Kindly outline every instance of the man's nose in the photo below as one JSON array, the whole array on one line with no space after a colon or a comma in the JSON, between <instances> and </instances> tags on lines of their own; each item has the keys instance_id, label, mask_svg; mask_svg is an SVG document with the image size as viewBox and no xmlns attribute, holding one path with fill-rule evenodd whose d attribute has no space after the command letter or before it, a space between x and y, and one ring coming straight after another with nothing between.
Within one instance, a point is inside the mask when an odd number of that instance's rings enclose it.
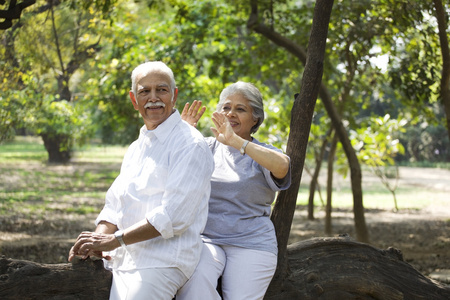
<instances>
[{"instance_id":1,"label":"man's nose","mask_svg":"<svg viewBox=\"0 0 450 300\"><path fill-rule=\"evenodd\" d=\"M149 96L149 100L151 101L155 101L159 100L159 98L156 90L152 90L151 92L150 90Z\"/></svg>"}]
</instances>

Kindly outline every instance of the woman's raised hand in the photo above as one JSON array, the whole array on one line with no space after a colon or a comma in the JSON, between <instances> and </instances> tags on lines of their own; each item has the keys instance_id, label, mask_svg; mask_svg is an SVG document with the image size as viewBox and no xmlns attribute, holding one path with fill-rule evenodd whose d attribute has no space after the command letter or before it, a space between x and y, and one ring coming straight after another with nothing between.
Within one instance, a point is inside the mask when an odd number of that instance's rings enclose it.
<instances>
[{"instance_id":1,"label":"woman's raised hand","mask_svg":"<svg viewBox=\"0 0 450 300\"><path fill-rule=\"evenodd\" d=\"M231 140L234 136L235 134L233 130L227 117L223 114L218 112L214 112L212 118L213 124L214 122L215 128L211 126L211 129L214 135L218 141L226 145L231 145Z\"/></svg>"},{"instance_id":2,"label":"woman's raised hand","mask_svg":"<svg viewBox=\"0 0 450 300\"><path fill-rule=\"evenodd\" d=\"M181 117L184 121L188 122L191 126L196 127L199 120L206 110L205 106L202 107L202 102L198 100L194 100L191 106L187 102L185 105L181 114Z\"/></svg>"}]
</instances>

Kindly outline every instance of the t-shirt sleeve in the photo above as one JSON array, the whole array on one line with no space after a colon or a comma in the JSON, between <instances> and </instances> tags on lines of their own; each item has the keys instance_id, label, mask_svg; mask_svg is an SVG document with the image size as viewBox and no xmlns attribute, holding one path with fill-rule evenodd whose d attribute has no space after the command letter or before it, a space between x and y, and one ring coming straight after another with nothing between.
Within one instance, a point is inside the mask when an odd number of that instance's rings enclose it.
<instances>
[{"instance_id":1,"label":"t-shirt sleeve","mask_svg":"<svg viewBox=\"0 0 450 300\"><path fill-rule=\"evenodd\" d=\"M280 179L274 177L268 169L261 167L263 170L264 175L270 187L273 191L279 191L288 189L291 184L291 166L289 162L289 168L287 173L286 176ZM281 153L283 152L279 149L273 146L269 145L264 145L266 148L274 150ZM290 158L288 156L289 160L290 162Z\"/></svg>"}]
</instances>

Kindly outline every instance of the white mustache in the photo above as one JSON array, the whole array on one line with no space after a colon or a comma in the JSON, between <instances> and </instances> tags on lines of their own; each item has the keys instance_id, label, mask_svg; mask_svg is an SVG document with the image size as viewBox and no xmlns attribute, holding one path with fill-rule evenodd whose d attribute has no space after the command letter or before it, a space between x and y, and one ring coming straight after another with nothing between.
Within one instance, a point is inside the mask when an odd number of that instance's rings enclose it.
<instances>
[{"instance_id":1,"label":"white mustache","mask_svg":"<svg viewBox=\"0 0 450 300\"><path fill-rule=\"evenodd\" d=\"M149 102L144 105L144 108L159 107L165 107L165 105L162 101L159 101L155 102Z\"/></svg>"}]
</instances>

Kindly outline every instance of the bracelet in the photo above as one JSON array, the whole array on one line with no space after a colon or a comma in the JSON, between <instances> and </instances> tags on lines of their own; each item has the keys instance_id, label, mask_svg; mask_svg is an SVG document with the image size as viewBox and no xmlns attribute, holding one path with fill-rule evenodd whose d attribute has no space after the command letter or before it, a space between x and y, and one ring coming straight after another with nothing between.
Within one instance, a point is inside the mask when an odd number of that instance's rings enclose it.
<instances>
[{"instance_id":1,"label":"bracelet","mask_svg":"<svg viewBox=\"0 0 450 300\"><path fill-rule=\"evenodd\" d=\"M126 246L125 242L123 240L123 234L124 234L122 230L119 230L115 232L114 235L119 242L121 246L125 248Z\"/></svg>"},{"instance_id":2,"label":"bracelet","mask_svg":"<svg viewBox=\"0 0 450 300\"><path fill-rule=\"evenodd\" d=\"M240 151L241 155L244 155L245 153L245 149L249 142L248 140L245 140L241 148L240 147Z\"/></svg>"}]
</instances>

